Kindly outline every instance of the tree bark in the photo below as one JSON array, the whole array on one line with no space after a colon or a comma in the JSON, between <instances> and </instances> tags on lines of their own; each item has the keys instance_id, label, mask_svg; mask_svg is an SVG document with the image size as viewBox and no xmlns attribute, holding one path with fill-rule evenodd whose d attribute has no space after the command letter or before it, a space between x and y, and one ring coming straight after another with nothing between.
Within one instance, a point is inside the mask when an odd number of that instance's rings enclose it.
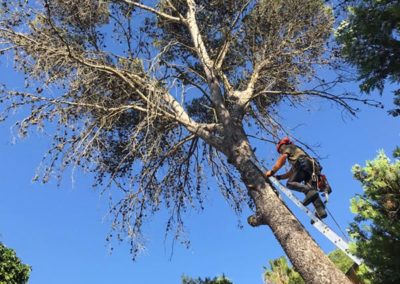
<instances>
[{"instance_id":1,"label":"tree bark","mask_svg":"<svg viewBox=\"0 0 400 284\"><path fill-rule=\"evenodd\" d=\"M256 207L256 213L251 219L252 225L268 225L289 258L295 268L307 283L314 284L328 283L337 284L351 283L347 277L332 263L297 219L278 197L271 186L264 177L253 164L249 161L249 157L254 155L244 134L243 128L236 128L234 131L235 142L232 149L230 160L236 167L240 173L241 177L247 188L250 196L254 202Z\"/></svg>"}]
</instances>

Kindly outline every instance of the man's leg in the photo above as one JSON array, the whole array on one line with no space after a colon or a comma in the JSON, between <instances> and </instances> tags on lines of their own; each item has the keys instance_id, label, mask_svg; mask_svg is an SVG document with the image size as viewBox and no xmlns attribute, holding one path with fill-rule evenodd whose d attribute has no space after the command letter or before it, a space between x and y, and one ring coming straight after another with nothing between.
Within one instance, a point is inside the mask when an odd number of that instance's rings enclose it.
<instances>
[{"instance_id":1,"label":"man's leg","mask_svg":"<svg viewBox=\"0 0 400 284\"><path fill-rule=\"evenodd\" d=\"M323 219L327 217L327 213L325 209L325 207L322 201L319 196L313 201L313 204L316 210L316 214L315 214L319 219Z\"/></svg>"},{"instance_id":2,"label":"man's leg","mask_svg":"<svg viewBox=\"0 0 400 284\"><path fill-rule=\"evenodd\" d=\"M302 192L307 195L306 196L302 204L306 206L315 200L318 196L318 192L311 186L307 184L310 178L310 174L300 168L295 168L297 169L293 169L293 173L289 178L287 182L287 187L292 190ZM301 183L304 181L306 184Z\"/></svg>"},{"instance_id":3,"label":"man's leg","mask_svg":"<svg viewBox=\"0 0 400 284\"><path fill-rule=\"evenodd\" d=\"M319 196L318 191L311 187L309 191L306 194L306 196L302 203L303 203L304 207L305 206L309 205L310 203L315 201L316 199L320 199Z\"/></svg>"}]
</instances>

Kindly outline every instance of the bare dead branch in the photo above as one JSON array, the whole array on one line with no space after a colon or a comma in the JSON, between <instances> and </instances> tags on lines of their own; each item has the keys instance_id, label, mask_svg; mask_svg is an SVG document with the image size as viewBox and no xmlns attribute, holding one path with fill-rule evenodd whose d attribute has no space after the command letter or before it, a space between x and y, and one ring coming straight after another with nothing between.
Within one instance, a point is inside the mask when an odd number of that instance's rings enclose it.
<instances>
[{"instance_id":1,"label":"bare dead branch","mask_svg":"<svg viewBox=\"0 0 400 284\"><path fill-rule=\"evenodd\" d=\"M145 5L138 2L127 0L118 0L120 1L139 8L152 13L167 20L183 23L184 21L185 20L181 17L176 17L169 15L151 7Z\"/></svg>"}]
</instances>

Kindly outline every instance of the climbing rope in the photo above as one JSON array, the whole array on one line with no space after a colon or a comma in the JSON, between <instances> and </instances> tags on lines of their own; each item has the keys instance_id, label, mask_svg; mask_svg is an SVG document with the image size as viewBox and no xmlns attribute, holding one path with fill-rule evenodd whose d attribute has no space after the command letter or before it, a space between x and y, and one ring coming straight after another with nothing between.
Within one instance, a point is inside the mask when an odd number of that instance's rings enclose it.
<instances>
[{"instance_id":1,"label":"climbing rope","mask_svg":"<svg viewBox=\"0 0 400 284\"><path fill-rule=\"evenodd\" d=\"M332 219L342 234L344 238L345 238L348 243L349 241L349 239L347 235L342 229L341 227L336 220L333 215L330 211L326 205L325 204L325 208Z\"/></svg>"}]
</instances>

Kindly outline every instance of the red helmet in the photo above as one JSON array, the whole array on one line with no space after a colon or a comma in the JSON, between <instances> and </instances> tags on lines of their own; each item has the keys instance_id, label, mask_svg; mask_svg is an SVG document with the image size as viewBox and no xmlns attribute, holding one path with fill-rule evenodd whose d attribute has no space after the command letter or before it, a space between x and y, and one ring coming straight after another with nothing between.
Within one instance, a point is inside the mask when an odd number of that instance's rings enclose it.
<instances>
[{"instance_id":1,"label":"red helmet","mask_svg":"<svg viewBox=\"0 0 400 284\"><path fill-rule=\"evenodd\" d=\"M276 148L279 153L279 150L282 145L293 144L293 143L288 137L284 137L286 138L281 139L277 145Z\"/></svg>"}]
</instances>

